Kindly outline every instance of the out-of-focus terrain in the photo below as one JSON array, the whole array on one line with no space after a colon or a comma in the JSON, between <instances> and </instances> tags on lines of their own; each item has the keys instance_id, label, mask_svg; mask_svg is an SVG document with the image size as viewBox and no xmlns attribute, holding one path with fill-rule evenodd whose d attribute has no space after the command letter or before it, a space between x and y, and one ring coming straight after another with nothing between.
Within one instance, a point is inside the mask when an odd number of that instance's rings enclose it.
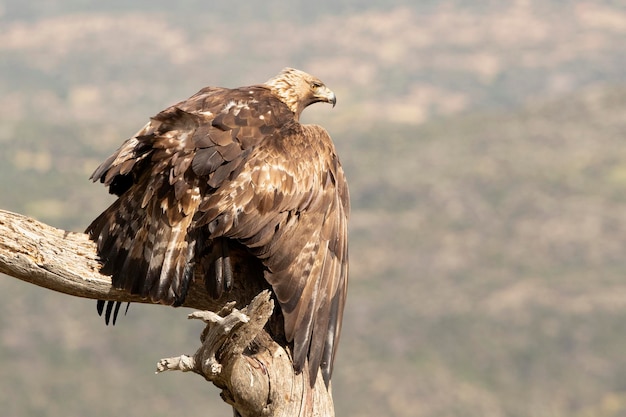
<instances>
[{"instance_id":1,"label":"out-of-focus terrain","mask_svg":"<svg viewBox=\"0 0 626 417\"><path fill-rule=\"evenodd\" d=\"M332 1L249 4L186 2L114 2L90 5L81 1L28 3L14 0L0 2L0 208L24 213L61 228L80 231L113 200L103 187L87 181L97 164L158 111L208 85L239 86L263 81L288 65L316 74L339 95L336 109L317 104L306 111L304 121L323 124L333 135L350 182L353 207L351 223L351 284L333 385L337 416L533 416L604 417L626 415L626 50L626 6L606 1L425 2L401 1ZM190 375L152 374L157 359L195 350L201 327L184 319L188 311L134 304L114 329L105 327L91 300L72 299L2 276L0 288L0 414L14 417L84 415L183 416L230 415L214 388Z\"/></svg>"}]
</instances>

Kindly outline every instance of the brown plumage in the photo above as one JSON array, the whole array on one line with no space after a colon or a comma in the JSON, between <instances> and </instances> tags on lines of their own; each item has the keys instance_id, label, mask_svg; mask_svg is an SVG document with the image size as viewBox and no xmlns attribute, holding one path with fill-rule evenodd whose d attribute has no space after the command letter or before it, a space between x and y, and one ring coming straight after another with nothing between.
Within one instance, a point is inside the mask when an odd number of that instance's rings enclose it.
<instances>
[{"instance_id":1,"label":"brown plumage","mask_svg":"<svg viewBox=\"0 0 626 417\"><path fill-rule=\"evenodd\" d=\"M294 368L300 372L308 358L311 384L314 384L319 366L327 386L330 378L342 320L348 277L347 223L349 209L348 187L331 139L321 126L299 124L299 115L309 105L320 101L335 104L335 95L318 79L301 71L287 68L264 84L233 89L206 87L190 98L162 111L95 170L91 178L104 184L119 198L87 228L87 232L98 245L104 273L111 274L114 286L164 304L179 305L184 301L188 287L194 278L203 279L210 294L218 298L234 284L228 248L242 247L262 264L265 278L274 291L283 315L285 337L293 344ZM117 317L119 303L108 302L105 320ZM97 308L102 315L105 303L100 301Z\"/></svg>"}]
</instances>

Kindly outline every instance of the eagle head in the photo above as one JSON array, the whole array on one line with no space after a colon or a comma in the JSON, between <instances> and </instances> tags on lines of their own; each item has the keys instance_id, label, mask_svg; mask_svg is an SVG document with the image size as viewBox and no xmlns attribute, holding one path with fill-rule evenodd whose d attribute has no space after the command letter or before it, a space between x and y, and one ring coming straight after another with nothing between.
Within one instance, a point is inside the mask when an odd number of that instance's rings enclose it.
<instances>
[{"instance_id":1,"label":"eagle head","mask_svg":"<svg viewBox=\"0 0 626 417\"><path fill-rule=\"evenodd\" d=\"M308 106L314 103L321 102L331 103L335 107L336 101L336 96L322 81L315 77L302 71L291 68L284 68L279 74L268 80L265 84L278 98L288 106L298 120L302 111Z\"/></svg>"}]
</instances>

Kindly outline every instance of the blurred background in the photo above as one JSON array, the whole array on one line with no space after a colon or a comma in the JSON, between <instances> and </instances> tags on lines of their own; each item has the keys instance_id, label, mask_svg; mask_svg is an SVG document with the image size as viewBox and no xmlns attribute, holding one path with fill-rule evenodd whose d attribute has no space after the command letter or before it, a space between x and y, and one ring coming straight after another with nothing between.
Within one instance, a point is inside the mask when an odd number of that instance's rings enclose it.
<instances>
[{"instance_id":1,"label":"blurred background","mask_svg":"<svg viewBox=\"0 0 626 417\"><path fill-rule=\"evenodd\" d=\"M104 187L87 180L97 165L157 112L208 85L239 86L263 82L288 65L319 76L338 95L338 107L314 105L304 113L304 122L323 124L333 136L350 183L353 207L351 222L351 280L340 349L333 380L337 416L597 417L626 415L626 31L626 4L615 0L538 0L512 1L316 0L245 2L168 1L4 0L0 2L0 208L23 213L63 229L82 231L112 200ZM2 416L230 416L214 387L194 375L152 373L159 358L196 351L201 325L186 321L188 310L134 305L115 328L106 327L95 311L95 302L61 295L4 276L0 278L0 408Z\"/></svg>"}]
</instances>

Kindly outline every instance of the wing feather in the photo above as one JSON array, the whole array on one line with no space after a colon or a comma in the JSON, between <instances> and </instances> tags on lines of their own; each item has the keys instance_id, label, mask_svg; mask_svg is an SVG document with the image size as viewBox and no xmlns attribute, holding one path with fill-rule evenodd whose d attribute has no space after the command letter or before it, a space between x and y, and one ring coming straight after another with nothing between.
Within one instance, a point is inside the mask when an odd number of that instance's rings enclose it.
<instances>
[{"instance_id":1,"label":"wing feather","mask_svg":"<svg viewBox=\"0 0 626 417\"><path fill-rule=\"evenodd\" d=\"M344 174L338 162L329 136L321 127L297 125L289 134L275 137L276 146L269 139L262 147L256 149L245 159L241 174L223 182L199 207L197 226L208 224L212 237L222 236L237 240L245 245L251 253L261 259L267 268L266 279L272 286L283 312L285 335L294 345L294 364L297 370L302 370L307 358L310 366L310 378L314 382L319 365L326 383L330 381L345 299L347 279L347 220L349 206Z\"/></svg>"},{"instance_id":2,"label":"wing feather","mask_svg":"<svg viewBox=\"0 0 626 417\"><path fill-rule=\"evenodd\" d=\"M202 200L201 194L208 194L239 171L247 154L237 138L238 123L247 125L246 117L259 117L251 112L237 116L242 108L233 107L230 112L222 112L224 104L230 101L231 94L238 103L251 98L248 91L206 88L187 100L165 109L152 118L136 135L126 141L93 172L91 179L105 183L119 198L86 229L97 245L103 262L103 272L113 275L113 285L166 304L179 304L184 300L186 289L192 277L195 249L195 215ZM255 138L246 144L255 147L263 137L258 130L247 128ZM267 89L255 88L256 93L272 97ZM228 274L231 269L227 264L222 272ZM224 282L233 280L226 276Z\"/></svg>"}]
</instances>

